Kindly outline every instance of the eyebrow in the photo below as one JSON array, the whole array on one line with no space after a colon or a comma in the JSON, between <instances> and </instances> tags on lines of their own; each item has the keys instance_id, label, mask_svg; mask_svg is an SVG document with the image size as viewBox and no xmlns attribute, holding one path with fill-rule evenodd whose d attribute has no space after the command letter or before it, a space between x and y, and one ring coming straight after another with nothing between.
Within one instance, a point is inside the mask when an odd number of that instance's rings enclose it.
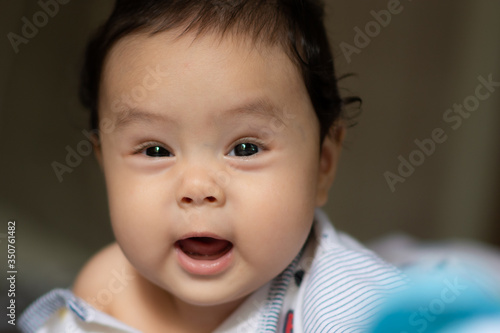
<instances>
[{"instance_id":1,"label":"eyebrow","mask_svg":"<svg viewBox=\"0 0 500 333\"><path fill-rule=\"evenodd\" d=\"M136 123L148 123L165 122L176 123L175 119L172 119L167 115L152 112L136 108L132 108L125 111L120 112L117 116L115 124L115 129L120 129L126 127L131 124Z\"/></svg>"},{"instance_id":2,"label":"eyebrow","mask_svg":"<svg viewBox=\"0 0 500 333\"><path fill-rule=\"evenodd\" d=\"M276 106L272 101L267 98L259 98L249 102L231 109L224 111L215 118L220 118L240 116L257 116L263 118L267 118L271 119L274 118L283 123L282 113L279 107Z\"/></svg>"},{"instance_id":3,"label":"eyebrow","mask_svg":"<svg viewBox=\"0 0 500 333\"><path fill-rule=\"evenodd\" d=\"M267 98L259 98L236 107L226 110L215 116L215 121L219 122L223 119L234 117L251 117L256 116L262 118L275 119L281 123L284 123L281 110ZM117 116L115 124L115 129L120 129L134 123L155 123L159 122L177 124L177 120L174 119L167 115L148 111L137 108L133 108L120 112Z\"/></svg>"}]
</instances>

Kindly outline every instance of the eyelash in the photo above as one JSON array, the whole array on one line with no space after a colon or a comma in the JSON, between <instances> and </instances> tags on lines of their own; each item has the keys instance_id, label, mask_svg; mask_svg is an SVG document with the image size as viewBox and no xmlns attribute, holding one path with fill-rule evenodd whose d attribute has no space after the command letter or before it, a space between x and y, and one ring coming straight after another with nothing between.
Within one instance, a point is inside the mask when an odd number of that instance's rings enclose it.
<instances>
[{"instance_id":1,"label":"eyelash","mask_svg":"<svg viewBox=\"0 0 500 333\"><path fill-rule=\"evenodd\" d=\"M230 149L228 154L234 150L237 145L245 143L248 144L252 144L256 145L259 149L259 154L262 151L268 150L267 146L262 140L255 138L250 137L246 137L238 140L234 143L232 144L231 149ZM250 156L245 157L248 158L252 156Z\"/></svg>"},{"instance_id":2,"label":"eyelash","mask_svg":"<svg viewBox=\"0 0 500 333\"><path fill-rule=\"evenodd\" d=\"M133 149L133 154L145 154L145 150L149 148L158 147L160 147L168 151L173 155L172 150L164 145L158 142L152 141L148 141L150 142L146 142L142 143Z\"/></svg>"}]
</instances>

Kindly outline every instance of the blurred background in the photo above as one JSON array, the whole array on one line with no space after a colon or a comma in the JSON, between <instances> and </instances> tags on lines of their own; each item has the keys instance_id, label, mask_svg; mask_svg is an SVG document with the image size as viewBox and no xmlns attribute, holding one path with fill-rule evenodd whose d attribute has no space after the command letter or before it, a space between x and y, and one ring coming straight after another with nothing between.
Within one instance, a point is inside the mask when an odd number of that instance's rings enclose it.
<instances>
[{"instance_id":1,"label":"blurred background","mask_svg":"<svg viewBox=\"0 0 500 333\"><path fill-rule=\"evenodd\" d=\"M394 233L403 233L422 241L467 240L493 248L500 246L500 87L481 88L481 94L491 93L483 101L473 97L482 80L500 82L500 2L485 0L400 1L374 0L370 1L328 0L327 5L327 23L335 56L338 74L353 73L357 75L339 82L345 93L363 97L363 109L356 126L349 130L337 176L326 210L336 226L366 243ZM78 74L84 48L89 36L110 12L113 1L67 0L45 12L43 4L55 1L1 1L0 8L0 165L0 252L6 254L7 220L17 221L17 298L18 313L36 297L55 287L68 287L85 261L95 252L113 239L108 217L103 177L92 154L73 160L74 167L59 179L53 169L54 161L66 165L68 150L84 149L82 142L87 140L82 131L88 124L88 114L79 104L77 96ZM437 128L447 140L436 144L432 154L418 153L419 148L415 141L429 139ZM402 177L401 160L412 161L417 165ZM7 305L6 284L2 282L0 298L2 308ZM448 110L465 103L463 116L452 115ZM6 273L6 258L1 258L2 275ZM8 326L1 320L0 329L7 330ZM30 29L26 22L38 24Z\"/></svg>"}]
</instances>

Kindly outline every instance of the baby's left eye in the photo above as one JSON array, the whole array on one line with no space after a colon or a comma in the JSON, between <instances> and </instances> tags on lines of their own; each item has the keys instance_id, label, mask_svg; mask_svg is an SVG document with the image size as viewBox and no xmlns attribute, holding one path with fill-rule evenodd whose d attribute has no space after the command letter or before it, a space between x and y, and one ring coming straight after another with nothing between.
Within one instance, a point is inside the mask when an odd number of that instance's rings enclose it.
<instances>
[{"instance_id":1,"label":"baby's left eye","mask_svg":"<svg viewBox=\"0 0 500 333\"><path fill-rule=\"evenodd\" d=\"M242 157L249 156L253 155L257 153L261 150L258 145L251 143L241 143L239 144L238 144L233 148L229 154L229 156L238 156Z\"/></svg>"}]
</instances>

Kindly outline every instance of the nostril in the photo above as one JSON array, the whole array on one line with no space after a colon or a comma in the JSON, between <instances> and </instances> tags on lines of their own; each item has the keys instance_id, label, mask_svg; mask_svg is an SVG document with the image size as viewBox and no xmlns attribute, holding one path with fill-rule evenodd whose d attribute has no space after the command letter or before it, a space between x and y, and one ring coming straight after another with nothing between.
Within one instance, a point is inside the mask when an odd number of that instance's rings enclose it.
<instances>
[{"instance_id":1,"label":"nostril","mask_svg":"<svg viewBox=\"0 0 500 333\"><path fill-rule=\"evenodd\" d=\"M183 197L182 200L183 203L188 203L188 204L193 202L193 199L192 199L188 197Z\"/></svg>"},{"instance_id":2,"label":"nostril","mask_svg":"<svg viewBox=\"0 0 500 333\"><path fill-rule=\"evenodd\" d=\"M198 201L198 200L185 196L186 197L182 197L181 202L183 204L190 204L188 205L195 204L201 204L203 203ZM208 203L214 203L218 202L218 199L216 197L212 196L207 196L203 201L203 202Z\"/></svg>"}]
</instances>

